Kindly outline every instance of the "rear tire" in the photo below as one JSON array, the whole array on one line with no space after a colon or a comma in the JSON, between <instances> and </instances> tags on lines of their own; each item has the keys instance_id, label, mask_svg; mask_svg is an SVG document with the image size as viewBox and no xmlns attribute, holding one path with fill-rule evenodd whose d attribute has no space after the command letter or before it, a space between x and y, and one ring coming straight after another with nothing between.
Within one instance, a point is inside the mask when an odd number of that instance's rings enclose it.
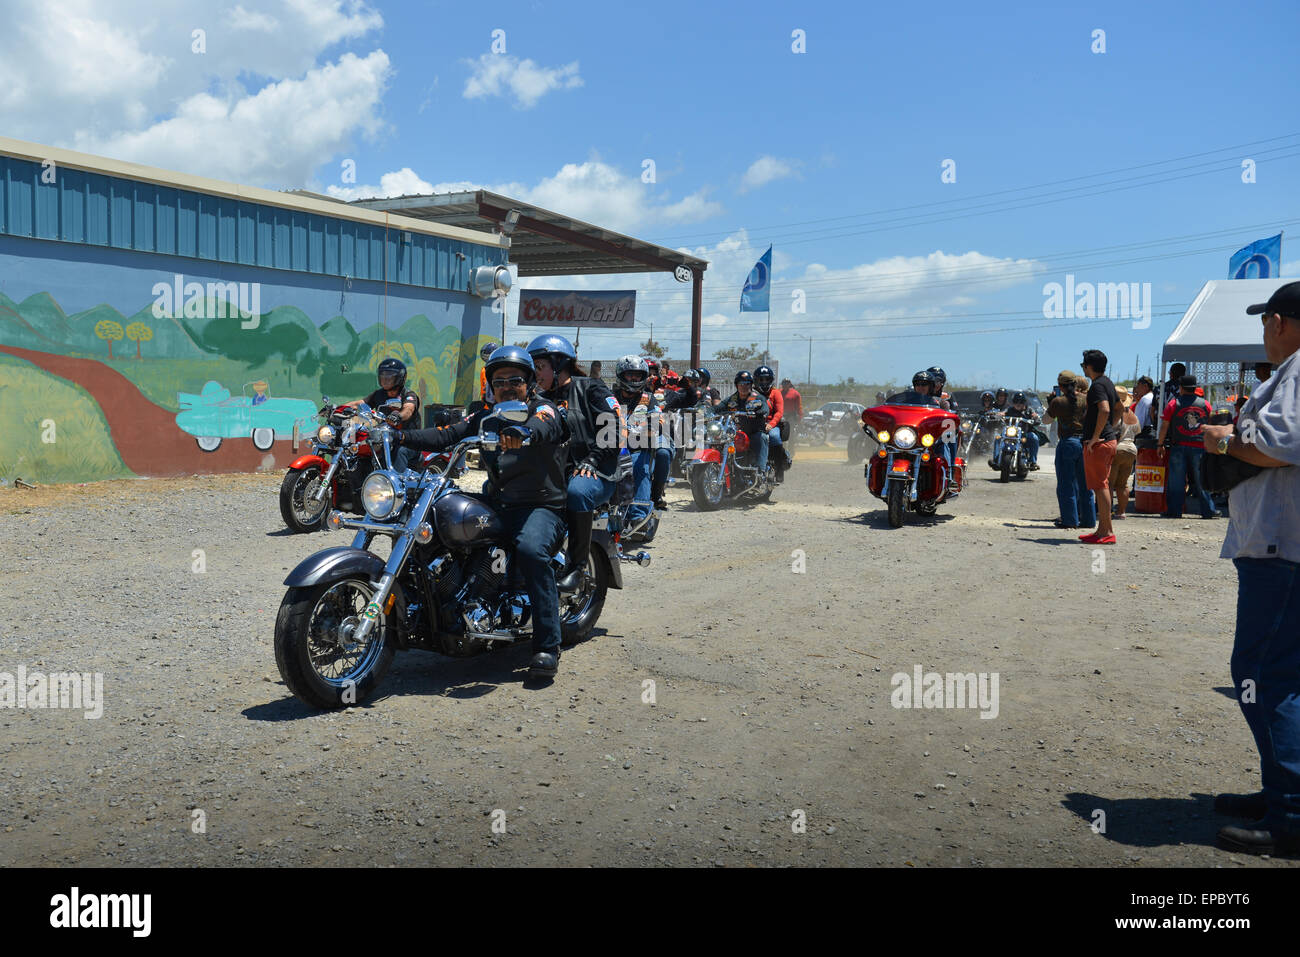
<instances>
[{"instance_id":1,"label":"rear tire","mask_svg":"<svg viewBox=\"0 0 1300 957\"><path fill-rule=\"evenodd\" d=\"M887 494L888 520L892 528L902 527L906 505L906 490L904 484L900 481L890 482Z\"/></svg>"},{"instance_id":2,"label":"rear tire","mask_svg":"<svg viewBox=\"0 0 1300 957\"><path fill-rule=\"evenodd\" d=\"M712 511L718 509L722 503L724 488L721 472L721 463L712 462L693 467L690 474L690 479L693 498L699 511Z\"/></svg>"},{"instance_id":3,"label":"rear tire","mask_svg":"<svg viewBox=\"0 0 1300 957\"><path fill-rule=\"evenodd\" d=\"M381 614L359 659L352 668L327 676L319 672L331 650L328 646L339 636L339 626L357 617L361 595L369 602L375 592L375 586L366 579L342 578L303 588L290 588L282 601L275 625L274 646L277 666L283 680L293 694L311 707L332 710L363 702L376 688L391 664L394 654L392 625L386 616Z\"/></svg>"},{"instance_id":4,"label":"rear tire","mask_svg":"<svg viewBox=\"0 0 1300 957\"><path fill-rule=\"evenodd\" d=\"M575 644L588 639L600 615L607 596L609 573L606 563L608 559L602 550L598 552L598 545L594 542L589 556L586 577L582 587L573 598L566 602L565 596L561 595L561 641L563 647Z\"/></svg>"}]
</instances>

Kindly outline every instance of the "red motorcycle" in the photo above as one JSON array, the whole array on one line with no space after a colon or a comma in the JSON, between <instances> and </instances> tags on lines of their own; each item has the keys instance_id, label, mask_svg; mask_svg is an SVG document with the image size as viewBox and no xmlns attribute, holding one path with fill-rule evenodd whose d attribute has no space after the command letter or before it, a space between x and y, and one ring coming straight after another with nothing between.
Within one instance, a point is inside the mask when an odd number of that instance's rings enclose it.
<instances>
[{"instance_id":1,"label":"red motorcycle","mask_svg":"<svg viewBox=\"0 0 1300 957\"><path fill-rule=\"evenodd\" d=\"M950 464L944 449L945 442L955 449L962 433L959 415L934 407L921 393L904 393L890 398L886 404L868 409L862 414L863 431L875 438L880 447L867 461L864 471L868 491L887 503L889 525L896 528L901 526L907 509L925 515L933 515L940 504L958 496L964 483L965 461L954 453L954 464Z\"/></svg>"},{"instance_id":2,"label":"red motorcycle","mask_svg":"<svg viewBox=\"0 0 1300 957\"><path fill-rule=\"evenodd\" d=\"M368 444L368 427L385 420L382 410L372 410L364 403L333 407L326 396L320 413L321 424L312 440L313 452L300 456L291 463L282 482L279 501L283 521L293 532L310 532L321 528L325 518L333 508L358 515L364 512L359 496L364 479L375 469L392 470L392 463L385 460L385 452ZM421 453L414 467L420 471L448 463L448 454Z\"/></svg>"},{"instance_id":3,"label":"red motorcycle","mask_svg":"<svg viewBox=\"0 0 1300 957\"><path fill-rule=\"evenodd\" d=\"M713 511L728 499L768 500L775 486L775 468L769 463L761 473L757 466L758 449L751 446L749 437L740 427L735 414L710 415L706 413L701 432L696 436L698 447L687 468L694 501L701 511Z\"/></svg>"}]
</instances>

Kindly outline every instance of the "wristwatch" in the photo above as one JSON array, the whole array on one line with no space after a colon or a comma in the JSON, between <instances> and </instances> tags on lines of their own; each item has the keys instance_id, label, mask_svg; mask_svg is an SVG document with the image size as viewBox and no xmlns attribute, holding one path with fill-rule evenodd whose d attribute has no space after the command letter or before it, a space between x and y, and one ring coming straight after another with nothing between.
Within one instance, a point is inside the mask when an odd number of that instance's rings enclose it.
<instances>
[{"instance_id":1,"label":"wristwatch","mask_svg":"<svg viewBox=\"0 0 1300 957\"><path fill-rule=\"evenodd\" d=\"M1216 450L1216 454L1222 455L1226 455L1231 442L1231 436L1224 436L1219 441Z\"/></svg>"}]
</instances>

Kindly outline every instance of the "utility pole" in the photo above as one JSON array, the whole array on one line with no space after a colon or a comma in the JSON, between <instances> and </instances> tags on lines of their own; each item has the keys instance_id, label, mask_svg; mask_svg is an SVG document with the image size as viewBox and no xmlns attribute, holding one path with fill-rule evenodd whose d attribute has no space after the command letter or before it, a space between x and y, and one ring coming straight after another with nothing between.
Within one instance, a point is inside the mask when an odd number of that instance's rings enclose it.
<instances>
[{"instance_id":1,"label":"utility pole","mask_svg":"<svg viewBox=\"0 0 1300 957\"><path fill-rule=\"evenodd\" d=\"M1038 358L1040 340L1035 340L1035 347L1034 370L1033 391L1037 394Z\"/></svg>"},{"instance_id":2,"label":"utility pole","mask_svg":"<svg viewBox=\"0 0 1300 957\"><path fill-rule=\"evenodd\" d=\"M800 334L794 334L799 338L808 339L809 347L806 384L811 384L811 365L812 351L813 337L808 336L804 336Z\"/></svg>"}]
</instances>

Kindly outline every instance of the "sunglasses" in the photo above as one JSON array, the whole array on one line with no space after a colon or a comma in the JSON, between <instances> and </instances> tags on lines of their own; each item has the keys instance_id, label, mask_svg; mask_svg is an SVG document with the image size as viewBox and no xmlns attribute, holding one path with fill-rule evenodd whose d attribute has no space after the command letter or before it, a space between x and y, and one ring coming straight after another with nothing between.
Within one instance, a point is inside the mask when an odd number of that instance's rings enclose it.
<instances>
[{"instance_id":1,"label":"sunglasses","mask_svg":"<svg viewBox=\"0 0 1300 957\"><path fill-rule=\"evenodd\" d=\"M515 376L508 378L494 378L491 383L494 389L508 388L517 388L525 385L527 380L521 376Z\"/></svg>"}]
</instances>

